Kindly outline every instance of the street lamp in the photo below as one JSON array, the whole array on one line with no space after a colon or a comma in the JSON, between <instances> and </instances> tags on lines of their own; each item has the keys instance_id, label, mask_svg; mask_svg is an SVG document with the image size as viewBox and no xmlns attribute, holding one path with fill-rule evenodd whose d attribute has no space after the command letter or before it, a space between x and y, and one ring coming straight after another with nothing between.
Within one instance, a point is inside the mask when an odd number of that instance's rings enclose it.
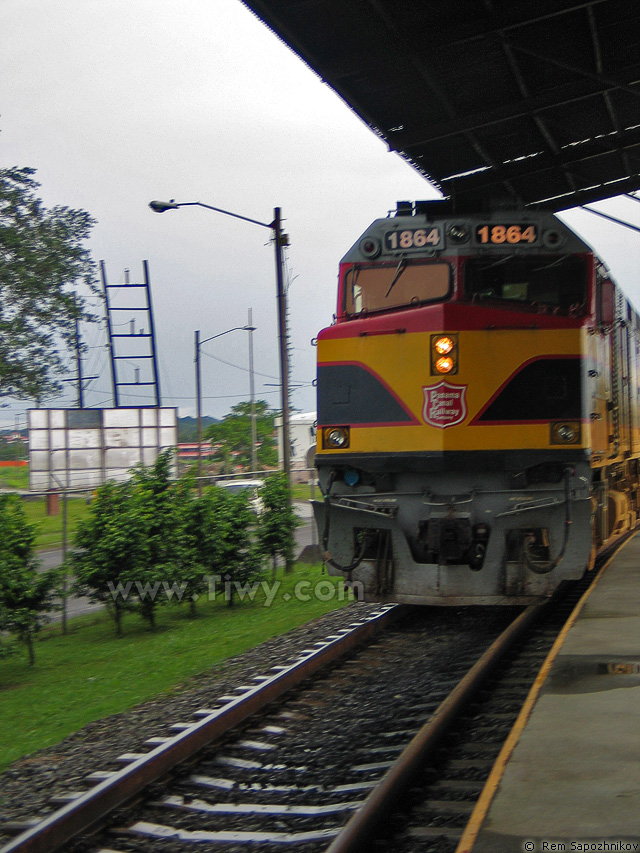
<instances>
[{"instance_id":1,"label":"street lamp","mask_svg":"<svg viewBox=\"0 0 640 853\"><path fill-rule=\"evenodd\" d=\"M200 349L202 345L215 339L238 330L248 331L250 335L250 367L251 377L250 381L251 387L250 393L251 397L252 432L252 462L255 455L255 438L254 395L252 361L252 340L251 336L256 327L251 325L251 309L249 309L249 324L241 327L234 327L200 341L200 330L195 330L195 367L197 414L197 440L198 444L197 455L197 475L198 495L202 494L201 472L202 452L202 425L201 402L201 368Z\"/></svg>"},{"instance_id":2,"label":"street lamp","mask_svg":"<svg viewBox=\"0 0 640 853\"><path fill-rule=\"evenodd\" d=\"M149 203L150 208L155 212L160 213L186 206L197 206L239 219L271 230L275 249L276 281L277 288L280 370L283 452L283 466L288 485L291 486L290 455L289 396L289 372L286 331L286 299L284 289L284 261L282 247L288 245L288 236L282 233L281 218L281 211L279 207L274 208L274 218L269 224L200 202L177 203L173 200L166 202L156 200Z\"/></svg>"}]
</instances>

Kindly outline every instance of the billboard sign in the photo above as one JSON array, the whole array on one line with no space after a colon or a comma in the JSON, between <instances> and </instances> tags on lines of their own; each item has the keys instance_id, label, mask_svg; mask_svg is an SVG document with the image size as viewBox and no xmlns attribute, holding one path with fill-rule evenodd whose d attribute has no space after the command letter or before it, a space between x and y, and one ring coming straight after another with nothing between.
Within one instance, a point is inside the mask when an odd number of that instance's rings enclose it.
<instances>
[{"instance_id":1,"label":"billboard sign","mask_svg":"<svg viewBox=\"0 0 640 853\"><path fill-rule=\"evenodd\" d=\"M163 450L177 447L177 409L169 407L122 408L105 409L29 409L28 414L29 438L29 490L41 492L53 489L93 489L108 480L125 480L129 478L131 469L140 463L146 466L152 465Z\"/></svg>"}]
</instances>

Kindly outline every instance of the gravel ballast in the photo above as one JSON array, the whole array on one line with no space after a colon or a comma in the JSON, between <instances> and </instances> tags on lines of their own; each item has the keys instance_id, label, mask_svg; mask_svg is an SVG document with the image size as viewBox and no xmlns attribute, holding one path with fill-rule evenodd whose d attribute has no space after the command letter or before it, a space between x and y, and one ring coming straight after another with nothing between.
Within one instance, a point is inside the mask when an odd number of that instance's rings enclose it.
<instances>
[{"instance_id":1,"label":"gravel ballast","mask_svg":"<svg viewBox=\"0 0 640 853\"><path fill-rule=\"evenodd\" d=\"M269 674L270 667L286 664L304 649L378 609L378 605L355 602L343 608L333 611L283 635L269 640L242 654L234 657L191 679L172 693L141 704L130 710L92 722L55 745L18 759L0 777L0 841L6 841L9 835L2 829L8 823L50 813L55 807L50 804L51 798L87 788L84 777L93 772L110 768L121 753L143 751L143 743L152 736L167 736L168 726L176 722L190 722L195 711L208 706L219 697L246 683L254 676Z\"/></svg>"}]
</instances>

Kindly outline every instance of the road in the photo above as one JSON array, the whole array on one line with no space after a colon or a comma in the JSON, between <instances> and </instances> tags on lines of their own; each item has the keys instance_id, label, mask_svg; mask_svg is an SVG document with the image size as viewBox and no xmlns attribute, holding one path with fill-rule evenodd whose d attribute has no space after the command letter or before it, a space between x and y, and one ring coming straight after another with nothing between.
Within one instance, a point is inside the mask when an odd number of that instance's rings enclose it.
<instances>
[{"instance_id":1,"label":"road","mask_svg":"<svg viewBox=\"0 0 640 853\"><path fill-rule=\"evenodd\" d=\"M317 544L317 534L312 518L312 510L309 502L295 502L296 513L303 523L295 530L295 536L297 548L296 553L296 558L300 557L305 549ZM88 598L71 596L67 600L67 618L92 612L101 609L104 605L92 603ZM62 563L62 548L42 550L38 554L42 569L54 568ZM62 615L60 611L55 611L49 614L50 621L55 622L61 621Z\"/></svg>"}]
</instances>

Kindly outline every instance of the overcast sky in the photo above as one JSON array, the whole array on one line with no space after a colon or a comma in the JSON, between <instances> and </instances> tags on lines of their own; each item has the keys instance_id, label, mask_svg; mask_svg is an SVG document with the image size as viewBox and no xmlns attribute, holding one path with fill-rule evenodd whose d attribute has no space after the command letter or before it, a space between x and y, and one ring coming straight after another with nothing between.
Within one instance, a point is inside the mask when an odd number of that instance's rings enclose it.
<instances>
[{"instance_id":1,"label":"overcast sky","mask_svg":"<svg viewBox=\"0 0 640 853\"><path fill-rule=\"evenodd\" d=\"M0 7L0 164L35 167L44 204L86 209L97 219L90 248L96 261L104 260L110 284L123 283L127 267L134 282L142 281L142 260L149 261L159 355L162 404L178 406L180 415L195 414L193 341L196 328L203 339L247 322L247 308L253 308L257 395L278 408L278 361L274 262L269 230L196 207L154 215L147 206L151 199L203 202L269 223L275 206L281 206L291 245L288 251L290 327L293 348L293 405L304 412L315 408L315 350L309 342L333 318L338 260L373 219L386 215L398 199L434 198L435 191L377 138L320 79L237 0L2 0ZM220 418L249 393L247 332L234 332L202 347L203 412ZM607 223L591 214L575 211L565 217L600 254L637 306L640 302L640 235ZM86 393L86 405L112 405L112 395L103 327L88 329L85 375L99 374ZM603 210L640 223L640 204L621 198L597 205ZM12 425L31 403L15 401L0 410L0 426ZM74 405L72 387L61 400L47 400L45 405ZM122 363L122 380L134 381L134 364ZM139 395L121 401L134 405L154 402Z\"/></svg>"}]
</instances>

